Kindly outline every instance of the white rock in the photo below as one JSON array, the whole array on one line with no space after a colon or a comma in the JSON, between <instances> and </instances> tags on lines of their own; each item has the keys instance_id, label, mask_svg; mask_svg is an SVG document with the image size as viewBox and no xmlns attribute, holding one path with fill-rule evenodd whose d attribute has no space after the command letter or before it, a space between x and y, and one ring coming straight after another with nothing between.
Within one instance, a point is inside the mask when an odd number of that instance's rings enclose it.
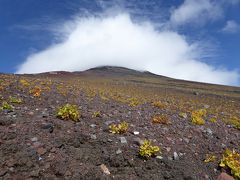
<instances>
[{"instance_id":1,"label":"white rock","mask_svg":"<svg viewBox=\"0 0 240 180\"><path fill-rule=\"evenodd\" d=\"M38 138L36 137L34 137L30 139L32 140L30 141L34 142L38 141Z\"/></svg>"},{"instance_id":2,"label":"white rock","mask_svg":"<svg viewBox=\"0 0 240 180\"><path fill-rule=\"evenodd\" d=\"M121 154L122 153L121 149L118 149L116 152L116 154Z\"/></svg>"},{"instance_id":3,"label":"white rock","mask_svg":"<svg viewBox=\"0 0 240 180\"><path fill-rule=\"evenodd\" d=\"M106 166L107 165L101 164L100 167L103 172L104 173L108 175L110 175L110 171L109 170Z\"/></svg>"},{"instance_id":4,"label":"white rock","mask_svg":"<svg viewBox=\"0 0 240 180\"><path fill-rule=\"evenodd\" d=\"M138 131L134 131L133 134L135 135L139 135L139 132Z\"/></svg>"},{"instance_id":5,"label":"white rock","mask_svg":"<svg viewBox=\"0 0 240 180\"><path fill-rule=\"evenodd\" d=\"M173 157L174 160L179 160L179 156L178 156L177 152L174 152Z\"/></svg>"},{"instance_id":6,"label":"white rock","mask_svg":"<svg viewBox=\"0 0 240 180\"><path fill-rule=\"evenodd\" d=\"M119 137L121 143L127 143L127 141L125 137Z\"/></svg>"}]
</instances>

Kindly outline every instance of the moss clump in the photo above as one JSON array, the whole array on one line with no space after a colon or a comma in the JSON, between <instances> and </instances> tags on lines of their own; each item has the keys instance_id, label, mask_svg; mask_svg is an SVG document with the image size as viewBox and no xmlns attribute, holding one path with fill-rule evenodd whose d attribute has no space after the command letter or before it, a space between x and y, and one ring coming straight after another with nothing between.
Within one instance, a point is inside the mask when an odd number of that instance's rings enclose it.
<instances>
[{"instance_id":1,"label":"moss clump","mask_svg":"<svg viewBox=\"0 0 240 180\"><path fill-rule=\"evenodd\" d=\"M147 158L154 156L156 156L154 155L160 151L160 148L157 146L153 146L151 145L151 141L147 140L144 140L144 142L140 147L139 151L139 155L142 157Z\"/></svg>"},{"instance_id":2,"label":"moss clump","mask_svg":"<svg viewBox=\"0 0 240 180\"><path fill-rule=\"evenodd\" d=\"M169 118L165 115L163 115L157 114L159 115L154 115L152 119L153 124L154 123L164 124L167 125L165 124L170 124Z\"/></svg>"},{"instance_id":3,"label":"moss clump","mask_svg":"<svg viewBox=\"0 0 240 180\"><path fill-rule=\"evenodd\" d=\"M240 179L240 154L233 150L234 151L232 151L228 149L224 152L222 160L220 162L219 166L223 168L226 168L230 170L232 175L237 179Z\"/></svg>"},{"instance_id":4,"label":"moss clump","mask_svg":"<svg viewBox=\"0 0 240 180\"><path fill-rule=\"evenodd\" d=\"M127 132L128 128L128 123L124 121L122 122L121 123L116 125L117 124L113 124L109 126L110 130L111 133L116 134L122 134L126 132Z\"/></svg>"},{"instance_id":5,"label":"moss clump","mask_svg":"<svg viewBox=\"0 0 240 180\"><path fill-rule=\"evenodd\" d=\"M204 125L205 123L204 119L202 118L206 117L207 112L206 109L199 109L201 110L197 110L193 111L191 115L192 119L192 123L196 125Z\"/></svg>"},{"instance_id":6,"label":"moss clump","mask_svg":"<svg viewBox=\"0 0 240 180\"><path fill-rule=\"evenodd\" d=\"M56 115L58 119L59 118L65 120L72 120L77 122L78 120L79 122L80 114L78 110L76 105L67 104L59 108L59 110L58 110Z\"/></svg>"},{"instance_id":7,"label":"moss clump","mask_svg":"<svg viewBox=\"0 0 240 180\"><path fill-rule=\"evenodd\" d=\"M2 107L0 108L1 110L5 110L12 111L13 109L13 107L9 104L7 104L9 103L4 101L2 104Z\"/></svg>"},{"instance_id":8,"label":"moss clump","mask_svg":"<svg viewBox=\"0 0 240 180\"><path fill-rule=\"evenodd\" d=\"M17 104L21 104L22 103L22 99L10 96L9 98L9 102L12 103Z\"/></svg>"},{"instance_id":9,"label":"moss clump","mask_svg":"<svg viewBox=\"0 0 240 180\"><path fill-rule=\"evenodd\" d=\"M21 85L25 87L29 87L30 85L30 84L27 80L23 79L21 79L20 82Z\"/></svg>"}]
</instances>

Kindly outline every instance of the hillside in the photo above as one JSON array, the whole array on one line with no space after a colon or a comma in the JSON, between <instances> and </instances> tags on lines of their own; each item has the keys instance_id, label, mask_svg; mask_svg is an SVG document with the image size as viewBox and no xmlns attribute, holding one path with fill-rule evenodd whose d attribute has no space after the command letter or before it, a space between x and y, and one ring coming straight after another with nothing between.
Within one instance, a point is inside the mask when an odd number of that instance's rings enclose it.
<instances>
[{"instance_id":1,"label":"hillside","mask_svg":"<svg viewBox=\"0 0 240 180\"><path fill-rule=\"evenodd\" d=\"M221 168L219 164L226 149L231 151L236 150L235 158L233 162L236 169L235 180L239 177L240 159L240 131L240 88L178 80L152 74L148 72L141 72L119 67L101 67L82 72L53 72L38 74L19 75L9 74L0 74L0 103L1 107L0 114L0 179L169 179L173 180L180 179L190 180L195 179L215 179L223 172L233 176L227 164L225 168ZM139 150L144 141L149 139L153 146L157 146L161 149L150 157L143 157L139 155ZM60 108L67 104L75 105L79 115L74 114L73 121L56 115ZM123 122L126 122L128 127L118 134L117 128L110 128Z\"/></svg>"}]
</instances>

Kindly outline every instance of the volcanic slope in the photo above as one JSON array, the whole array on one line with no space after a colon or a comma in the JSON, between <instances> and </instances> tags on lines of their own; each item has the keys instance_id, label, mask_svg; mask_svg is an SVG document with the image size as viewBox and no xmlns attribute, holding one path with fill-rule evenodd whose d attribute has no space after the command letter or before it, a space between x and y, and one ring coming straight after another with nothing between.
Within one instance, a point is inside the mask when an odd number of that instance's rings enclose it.
<instances>
[{"instance_id":1,"label":"volcanic slope","mask_svg":"<svg viewBox=\"0 0 240 180\"><path fill-rule=\"evenodd\" d=\"M223 171L234 177L234 173L229 167L223 156L227 148L230 153L234 153L239 158L240 144L240 88L200 83L178 80L152 74L148 72L141 72L119 67L100 67L81 72L54 72L26 75L0 74L0 179L169 179L173 180L188 179L216 179ZM144 140L149 140L153 146L157 146L161 149L150 157L141 157L138 151ZM73 121L58 114L60 108L67 104L72 105L79 113ZM239 159L236 158L233 162L238 172ZM121 131L117 131L118 125L122 123ZM222 159L225 167L218 166ZM125 121L125 130L123 127Z\"/></svg>"}]
</instances>

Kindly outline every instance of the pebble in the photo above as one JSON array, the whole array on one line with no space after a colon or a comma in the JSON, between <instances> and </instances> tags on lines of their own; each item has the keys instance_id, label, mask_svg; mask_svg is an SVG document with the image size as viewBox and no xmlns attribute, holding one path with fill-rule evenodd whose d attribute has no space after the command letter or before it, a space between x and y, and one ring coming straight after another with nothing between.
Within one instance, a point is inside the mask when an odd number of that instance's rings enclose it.
<instances>
[{"instance_id":1,"label":"pebble","mask_svg":"<svg viewBox=\"0 0 240 180\"><path fill-rule=\"evenodd\" d=\"M167 152L170 152L171 148L169 147L166 148Z\"/></svg>"},{"instance_id":2,"label":"pebble","mask_svg":"<svg viewBox=\"0 0 240 180\"><path fill-rule=\"evenodd\" d=\"M190 141L188 138L183 138L184 141L188 144Z\"/></svg>"},{"instance_id":3,"label":"pebble","mask_svg":"<svg viewBox=\"0 0 240 180\"><path fill-rule=\"evenodd\" d=\"M163 159L163 157L161 156L156 156L157 159Z\"/></svg>"},{"instance_id":4,"label":"pebble","mask_svg":"<svg viewBox=\"0 0 240 180\"><path fill-rule=\"evenodd\" d=\"M117 155L122 153L121 149L118 149L116 152Z\"/></svg>"},{"instance_id":5,"label":"pebble","mask_svg":"<svg viewBox=\"0 0 240 180\"><path fill-rule=\"evenodd\" d=\"M106 166L107 165L101 164L100 167L103 172L104 173L108 175L110 175L111 174L109 170Z\"/></svg>"},{"instance_id":6,"label":"pebble","mask_svg":"<svg viewBox=\"0 0 240 180\"><path fill-rule=\"evenodd\" d=\"M33 116L34 114L34 112L30 111L28 114L28 115Z\"/></svg>"},{"instance_id":7,"label":"pebble","mask_svg":"<svg viewBox=\"0 0 240 180\"><path fill-rule=\"evenodd\" d=\"M213 133L211 129L209 128L207 128L206 131L207 134L211 136L212 136Z\"/></svg>"},{"instance_id":8,"label":"pebble","mask_svg":"<svg viewBox=\"0 0 240 180\"><path fill-rule=\"evenodd\" d=\"M40 155L44 155L46 153L46 149L45 149L42 147L41 147L37 149L37 153Z\"/></svg>"},{"instance_id":9,"label":"pebble","mask_svg":"<svg viewBox=\"0 0 240 180\"><path fill-rule=\"evenodd\" d=\"M135 135L139 135L139 132L138 131L134 131L133 134Z\"/></svg>"},{"instance_id":10,"label":"pebble","mask_svg":"<svg viewBox=\"0 0 240 180\"><path fill-rule=\"evenodd\" d=\"M49 116L49 113L45 111L42 112L42 117L45 118Z\"/></svg>"},{"instance_id":11,"label":"pebble","mask_svg":"<svg viewBox=\"0 0 240 180\"><path fill-rule=\"evenodd\" d=\"M206 104L205 104L204 107L206 109L207 109L211 106Z\"/></svg>"},{"instance_id":12,"label":"pebble","mask_svg":"<svg viewBox=\"0 0 240 180\"><path fill-rule=\"evenodd\" d=\"M108 126L114 122L115 121L108 121L104 122L104 124Z\"/></svg>"},{"instance_id":13,"label":"pebble","mask_svg":"<svg viewBox=\"0 0 240 180\"><path fill-rule=\"evenodd\" d=\"M119 137L121 143L127 143L127 141L125 137Z\"/></svg>"},{"instance_id":14,"label":"pebble","mask_svg":"<svg viewBox=\"0 0 240 180\"><path fill-rule=\"evenodd\" d=\"M38 138L36 137L34 137L30 139L32 140L30 141L34 142L38 141Z\"/></svg>"},{"instance_id":15,"label":"pebble","mask_svg":"<svg viewBox=\"0 0 240 180\"><path fill-rule=\"evenodd\" d=\"M51 124L46 124L42 126L42 129L47 129L51 134L53 132L54 126Z\"/></svg>"},{"instance_id":16,"label":"pebble","mask_svg":"<svg viewBox=\"0 0 240 180\"><path fill-rule=\"evenodd\" d=\"M177 152L174 152L173 157L174 160L179 160L179 156L178 156Z\"/></svg>"},{"instance_id":17,"label":"pebble","mask_svg":"<svg viewBox=\"0 0 240 180\"><path fill-rule=\"evenodd\" d=\"M91 124L90 127L92 128L94 128L98 125L94 124Z\"/></svg>"},{"instance_id":18,"label":"pebble","mask_svg":"<svg viewBox=\"0 0 240 180\"><path fill-rule=\"evenodd\" d=\"M93 134L91 134L90 137L91 139L96 140L97 138L97 136Z\"/></svg>"}]
</instances>

